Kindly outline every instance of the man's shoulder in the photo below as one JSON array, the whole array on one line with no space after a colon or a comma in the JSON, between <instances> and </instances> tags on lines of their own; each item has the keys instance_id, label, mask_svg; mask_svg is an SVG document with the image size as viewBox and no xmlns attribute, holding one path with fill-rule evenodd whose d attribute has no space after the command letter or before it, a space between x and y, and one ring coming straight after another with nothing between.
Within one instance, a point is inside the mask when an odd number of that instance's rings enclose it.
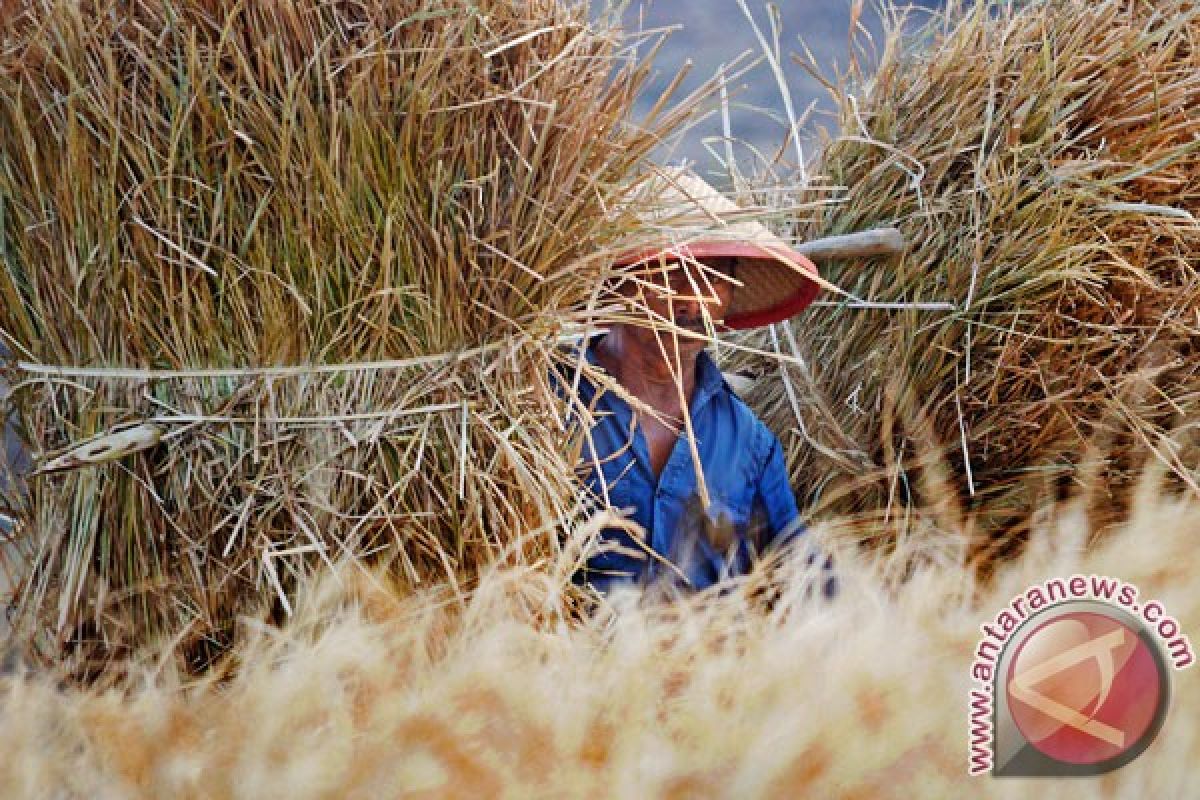
<instances>
[{"instance_id":1,"label":"man's shoulder","mask_svg":"<svg viewBox=\"0 0 1200 800\"><path fill-rule=\"evenodd\" d=\"M768 479L768 475L775 469L774 475L778 477L780 466L772 467L772 458L786 466L786 457L783 453L783 443L772 429L737 392L729 389L730 407L737 418L737 426L746 433L742 435L748 443L753 473L756 481L760 482ZM777 449L781 455L776 455Z\"/></svg>"},{"instance_id":2,"label":"man's shoulder","mask_svg":"<svg viewBox=\"0 0 1200 800\"><path fill-rule=\"evenodd\" d=\"M753 408L741 397L724 374L721 392L727 399L727 404L734 426L745 433L741 435L748 437L755 456L756 461L763 461L775 438L774 434Z\"/></svg>"},{"instance_id":3,"label":"man's shoulder","mask_svg":"<svg viewBox=\"0 0 1200 800\"><path fill-rule=\"evenodd\" d=\"M760 428L766 430L765 424L749 404L726 382L723 389L728 398L733 413L755 430L756 435L761 434Z\"/></svg>"},{"instance_id":4,"label":"man's shoulder","mask_svg":"<svg viewBox=\"0 0 1200 800\"><path fill-rule=\"evenodd\" d=\"M712 375L719 376L719 393L727 398L731 408L737 416L753 422L758 425L764 425L756 413L739 393L739 376L729 374L720 369L711 355L706 352L702 352L701 357L707 360L706 370L710 370Z\"/></svg>"}]
</instances>

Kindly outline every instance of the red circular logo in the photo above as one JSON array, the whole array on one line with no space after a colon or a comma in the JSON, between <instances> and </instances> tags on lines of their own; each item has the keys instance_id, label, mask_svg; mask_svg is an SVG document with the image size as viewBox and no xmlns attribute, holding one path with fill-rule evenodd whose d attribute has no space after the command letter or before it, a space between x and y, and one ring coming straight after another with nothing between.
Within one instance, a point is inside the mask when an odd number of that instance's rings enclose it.
<instances>
[{"instance_id":1,"label":"red circular logo","mask_svg":"<svg viewBox=\"0 0 1200 800\"><path fill-rule=\"evenodd\" d=\"M1136 630L1105 614L1081 611L1059 615L1036 628L1021 643L1010 663L1005 685L1011 717L1026 741L1045 755L1064 764L1094 764L1117 757L1139 745L1151 730L1166 691L1155 656Z\"/></svg>"}]
</instances>

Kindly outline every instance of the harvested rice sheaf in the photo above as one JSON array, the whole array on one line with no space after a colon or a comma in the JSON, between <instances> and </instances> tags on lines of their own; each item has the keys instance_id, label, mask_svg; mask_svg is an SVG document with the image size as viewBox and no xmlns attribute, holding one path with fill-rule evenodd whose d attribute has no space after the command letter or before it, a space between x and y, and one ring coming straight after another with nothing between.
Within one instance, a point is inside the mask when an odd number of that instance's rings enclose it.
<instances>
[{"instance_id":1,"label":"harvested rice sheaf","mask_svg":"<svg viewBox=\"0 0 1200 800\"><path fill-rule=\"evenodd\" d=\"M873 541L912 504L941 505L949 520L970 516L982 557L989 560L1019 542L1035 508L1087 487L1097 531L1120 518L1132 477L1147 460L1166 464L1181 488L1197 491L1196 425L1200 417L1200 276L1200 224L1200 9L1187 0L979 4L941 16L912 39L894 31L868 84L842 98L840 130L827 141L812 173L825 177L819 195L838 199L799 225L802 239L897 224L910 242L903 258L822 264L824 275L862 301L900 304L900 308L864 308L829 294L835 306L814 309L766 337L764 344L801 357L805 366L788 366L783 382L775 365L750 398L785 440L795 487L817 515L861 513L856 535Z\"/></svg>"},{"instance_id":2,"label":"harvested rice sheaf","mask_svg":"<svg viewBox=\"0 0 1200 800\"><path fill-rule=\"evenodd\" d=\"M582 307L613 242L628 232L631 216L616 212L637 165L685 113L673 110L633 126L625 124L649 67L632 57L610 21L556 0L235 3L212 0L133 0L111 3L65 1L26 4L0 27L0 331L17 361L7 373L26 441L43 471L2 509L19 520L15 624L46 658L94 666L169 634L198 669L229 647L236 616L269 605L284 615L311 569L350 557L389 561L402 588L440 581L468 585L485 563L528 563L555 552L578 517L572 467L545 378L546 351L570 309Z\"/></svg>"}]
</instances>

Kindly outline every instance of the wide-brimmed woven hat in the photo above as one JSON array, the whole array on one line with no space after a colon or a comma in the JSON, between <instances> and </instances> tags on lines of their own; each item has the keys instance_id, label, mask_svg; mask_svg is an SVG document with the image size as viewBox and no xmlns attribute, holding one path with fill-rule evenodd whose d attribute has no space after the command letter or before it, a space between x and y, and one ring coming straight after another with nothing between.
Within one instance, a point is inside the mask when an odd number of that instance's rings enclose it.
<instances>
[{"instance_id":1,"label":"wide-brimmed woven hat","mask_svg":"<svg viewBox=\"0 0 1200 800\"><path fill-rule=\"evenodd\" d=\"M811 304L819 291L819 273L812 261L791 247L753 217L762 215L762 210L741 208L701 178L682 169L675 168L662 171L646 183L639 195L649 201L641 215L650 231L650 242L622 253L617 260L618 268L628 268L660 261L691 260L702 262L716 258L738 258L736 280L742 284L735 291L724 321L726 329L744 329L763 326L789 318Z\"/></svg>"}]
</instances>

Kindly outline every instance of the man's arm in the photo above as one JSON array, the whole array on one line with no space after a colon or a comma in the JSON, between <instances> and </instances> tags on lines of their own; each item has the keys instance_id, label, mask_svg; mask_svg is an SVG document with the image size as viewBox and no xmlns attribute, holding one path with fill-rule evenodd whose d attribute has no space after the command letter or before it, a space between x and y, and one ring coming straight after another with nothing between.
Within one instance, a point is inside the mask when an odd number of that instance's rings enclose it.
<instances>
[{"instance_id":1,"label":"man's arm","mask_svg":"<svg viewBox=\"0 0 1200 800\"><path fill-rule=\"evenodd\" d=\"M780 440L767 429L763 429L769 438L768 452L756 492L766 511L770 536L764 537L764 551L784 547L806 532L806 528L801 521L799 512L791 486ZM825 574L823 592L826 597L833 597L838 590L831 559L826 556L823 567ZM809 556L810 564L820 555L812 552Z\"/></svg>"},{"instance_id":2,"label":"man's arm","mask_svg":"<svg viewBox=\"0 0 1200 800\"><path fill-rule=\"evenodd\" d=\"M768 439L768 448L763 469L757 487L757 494L766 512L769 534L764 539L764 549L782 546L804 532L805 528L799 519L799 511L792 491L781 444L775 435L764 427L763 432Z\"/></svg>"}]
</instances>

